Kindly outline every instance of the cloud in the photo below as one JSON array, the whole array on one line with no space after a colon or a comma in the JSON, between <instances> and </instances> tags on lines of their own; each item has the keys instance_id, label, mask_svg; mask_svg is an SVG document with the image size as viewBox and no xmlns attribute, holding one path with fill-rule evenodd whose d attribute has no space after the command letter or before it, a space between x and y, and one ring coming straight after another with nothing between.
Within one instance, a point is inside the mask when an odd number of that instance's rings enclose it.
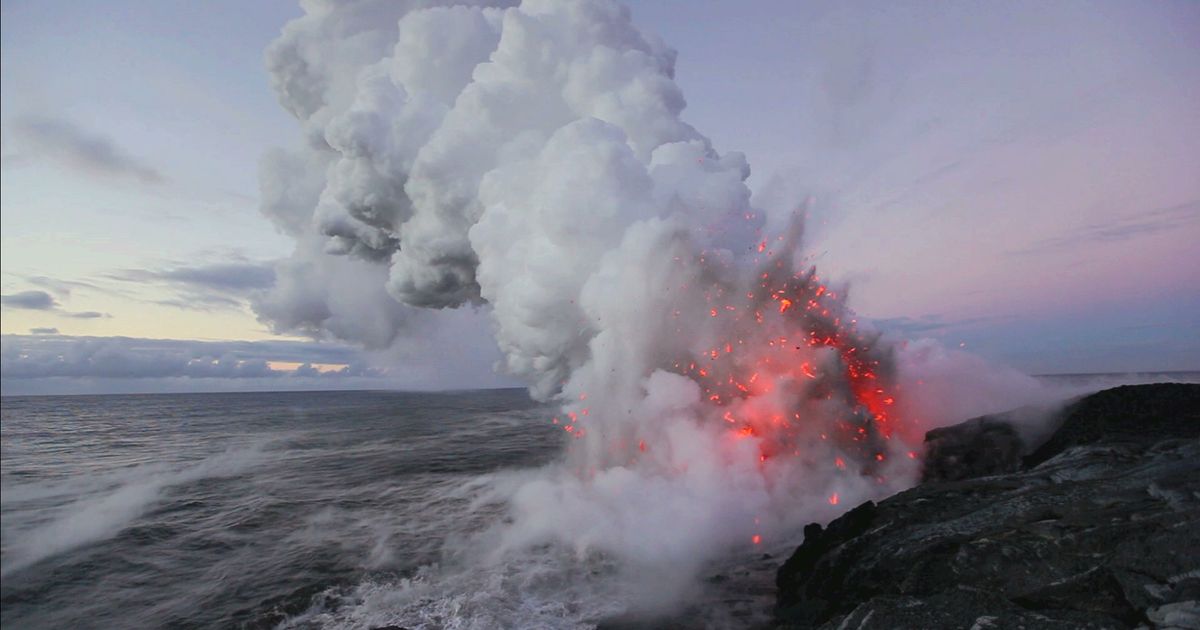
<instances>
[{"instance_id":1,"label":"cloud","mask_svg":"<svg viewBox=\"0 0 1200 630\"><path fill-rule=\"evenodd\" d=\"M274 286L276 277L272 262L238 260L237 261L188 265L184 264L174 264L155 269L127 269L109 275L110 278L125 282L152 283L168 286L177 294L169 299L155 300L159 304L194 310L241 309L246 303L247 298Z\"/></svg>"},{"instance_id":2,"label":"cloud","mask_svg":"<svg viewBox=\"0 0 1200 630\"><path fill-rule=\"evenodd\" d=\"M73 290L87 290L106 293L111 292L92 283L75 280L62 280L46 276L26 276L24 279L33 285L47 289L60 297L68 297Z\"/></svg>"},{"instance_id":3,"label":"cloud","mask_svg":"<svg viewBox=\"0 0 1200 630\"><path fill-rule=\"evenodd\" d=\"M332 341L306 341L279 339L251 341L224 340L214 341L59 335L44 333L0 336L0 387L5 395L107 393L294 390L315 389L375 389L436 390L517 386L516 381L495 374L491 367L500 354L491 339L485 313L462 309L442 314L442 325L426 327L421 335L402 338L383 350L364 350L360 346ZM261 370L263 362L270 371Z\"/></svg>"},{"instance_id":4,"label":"cloud","mask_svg":"<svg viewBox=\"0 0 1200 630\"><path fill-rule=\"evenodd\" d=\"M52 327L36 327L30 329L30 333L34 335L55 335L59 334L59 329Z\"/></svg>"},{"instance_id":5,"label":"cloud","mask_svg":"<svg viewBox=\"0 0 1200 630\"><path fill-rule=\"evenodd\" d=\"M62 316L78 319L87 319L110 318L110 314L93 311L74 312L61 310L60 305L48 292L37 290L31 290L8 295L0 296L0 301L5 307L19 309L30 310L49 311Z\"/></svg>"},{"instance_id":6,"label":"cloud","mask_svg":"<svg viewBox=\"0 0 1200 630\"><path fill-rule=\"evenodd\" d=\"M182 267L156 272L157 277L167 281L221 290L240 291L268 288L274 284L275 275L272 267L265 263L220 263L191 267Z\"/></svg>"},{"instance_id":7,"label":"cloud","mask_svg":"<svg viewBox=\"0 0 1200 630\"><path fill-rule=\"evenodd\" d=\"M97 176L120 179L133 179L145 184L160 184L166 178L156 169L129 155L110 138L82 128L70 121L59 118L37 115L20 117L11 122L9 128L14 138L21 147L20 162L32 158L50 160L70 168Z\"/></svg>"},{"instance_id":8,"label":"cloud","mask_svg":"<svg viewBox=\"0 0 1200 630\"><path fill-rule=\"evenodd\" d=\"M10 308L32 310L54 310L59 306L56 300L50 294L43 291L35 290L31 290L12 294L0 296L0 304Z\"/></svg>"},{"instance_id":9,"label":"cloud","mask_svg":"<svg viewBox=\"0 0 1200 630\"><path fill-rule=\"evenodd\" d=\"M90 319L111 318L112 316L107 313L103 313L95 311L85 311L81 312L61 312L64 316L77 319Z\"/></svg>"},{"instance_id":10,"label":"cloud","mask_svg":"<svg viewBox=\"0 0 1200 630\"><path fill-rule=\"evenodd\" d=\"M190 266L174 266L174 268L158 270L126 270L126 278L141 280L158 280L190 287L195 287L233 292L242 292L246 290L270 288L275 282L275 271L270 264L262 263L240 262L236 263L220 263Z\"/></svg>"},{"instance_id":11,"label":"cloud","mask_svg":"<svg viewBox=\"0 0 1200 630\"><path fill-rule=\"evenodd\" d=\"M359 351L343 346L305 342L275 341L202 341L116 337L40 336L46 332L36 336L6 335L0 338L0 364L5 379L80 378L279 378L293 376L311 376L329 379L348 377L383 377L386 372L367 365ZM321 370L313 364L340 366L335 369ZM293 368L280 368L272 364L301 364ZM49 332L55 329L35 329Z\"/></svg>"},{"instance_id":12,"label":"cloud","mask_svg":"<svg viewBox=\"0 0 1200 630\"><path fill-rule=\"evenodd\" d=\"M1127 215L1112 221L1086 225L1073 233L1037 241L1024 248L1007 252L1011 255L1022 255L1052 252L1092 243L1113 243L1161 233L1177 229L1200 220L1200 200L1193 200L1185 203Z\"/></svg>"}]
</instances>

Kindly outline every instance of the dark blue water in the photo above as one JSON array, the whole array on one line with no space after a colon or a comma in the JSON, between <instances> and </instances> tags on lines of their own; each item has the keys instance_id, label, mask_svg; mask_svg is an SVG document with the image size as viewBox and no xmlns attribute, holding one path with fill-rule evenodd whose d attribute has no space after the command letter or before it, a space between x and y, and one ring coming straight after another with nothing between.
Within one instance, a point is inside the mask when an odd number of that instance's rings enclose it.
<instances>
[{"instance_id":1,"label":"dark blue water","mask_svg":"<svg viewBox=\"0 0 1200 630\"><path fill-rule=\"evenodd\" d=\"M379 619L426 617L427 626L452 626L454 601L420 600L421 574L449 562L447 546L502 516L501 507L486 500L486 480L497 471L537 467L554 458L561 448L561 433L546 421L548 414L518 389L444 394L350 392L36 397L4 397L2 405L2 618L4 628L66 628L369 627Z\"/></svg>"}]
</instances>

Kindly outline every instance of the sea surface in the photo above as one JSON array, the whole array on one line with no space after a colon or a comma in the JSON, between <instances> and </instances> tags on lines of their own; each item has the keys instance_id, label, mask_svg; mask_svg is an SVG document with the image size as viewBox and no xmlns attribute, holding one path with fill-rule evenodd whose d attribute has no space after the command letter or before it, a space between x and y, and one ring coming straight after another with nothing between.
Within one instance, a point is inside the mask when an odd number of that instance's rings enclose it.
<instances>
[{"instance_id":1,"label":"sea surface","mask_svg":"<svg viewBox=\"0 0 1200 630\"><path fill-rule=\"evenodd\" d=\"M491 495L505 474L542 467L560 454L565 433L550 423L551 409L532 402L522 389L450 393L338 392L4 397L2 404L0 607L3 628L370 628L393 624L414 628L588 627L623 610L617 569L602 557L581 558L567 550L544 548L523 557L480 567L480 550L469 542L504 518L504 506ZM726 616L740 604L750 617L769 613L770 581L776 561L755 558L750 568L728 567L735 572L758 571L757 591L746 594L744 576L737 581L739 593L710 592L710 602ZM741 625L752 619L712 619L713 626ZM714 573L710 583L722 584L729 571Z\"/></svg>"},{"instance_id":2,"label":"sea surface","mask_svg":"<svg viewBox=\"0 0 1200 630\"><path fill-rule=\"evenodd\" d=\"M343 392L39 397L4 397L2 407L2 599L4 628L133 627L273 627L293 621L327 596L372 579L383 582L413 575L418 568L440 562L442 544L448 537L468 534L489 511L473 511L469 481L499 468L539 466L557 453L560 437L522 390L500 390L449 394Z\"/></svg>"}]
</instances>

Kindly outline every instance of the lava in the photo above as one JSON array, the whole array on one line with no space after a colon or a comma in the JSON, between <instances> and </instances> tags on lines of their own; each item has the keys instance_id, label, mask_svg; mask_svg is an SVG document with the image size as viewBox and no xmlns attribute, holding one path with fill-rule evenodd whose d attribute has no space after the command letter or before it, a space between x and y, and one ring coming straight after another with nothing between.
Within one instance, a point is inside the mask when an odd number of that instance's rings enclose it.
<instances>
[{"instance_id":1,"label":"lava","mask_svg":"<svg viewBox=\"0 0 1200 630\"><path fill-rule=\"evenodd\" d=\"M717 348L700 349L694 356L674 362L675 370L700 384L705 398L736 437L760 437L761 445L760 463L779 452L802 456L800 436L811 431L810 423L828 427L832 412L833 441L840 453L835 460L837 470L847 470L846 458L853 458L863 474L871 474L885 462L885 442L891 439L899 420L895 415L897 393L891 379L891 354L875 335L861 331L839 292L830 289L812 268L788 273L780 260L769 258L754 276L753 286L742 292L727 286L712 287L706 293L710 302L720 296L744 296L742 304L724 304L724 309L735 314L715 324L718 337ZM710 315L715 318L720 309L711 308ZM776 308L764 308L774 302Z\"/></svg>"},{"instance_id":2,"label":"lava","mask_svg":"<svg viewBox=\"0 0 1200 630\"><path fill-rule=\"evenodd\" d=\"M700 272L704 280L679 284L683 298L669 311L679 321L677 346L692 346L671 362L669 370L696 383L701 391L697 420L716 422L732 441L753 440L760 468L780 466L790 456L804 465L814 461L831 463L835 474L861 474L869 478L882 479L893 435L902 427L891 349L873 333L862 329L845 303L845 291L829 286L812 267L785 259L799 250L799 228L793 228L773 249L759 248L757 268L749 268L709 251L673 258L681 268ZM618 453L608 463L637 462L646 452L647 439L658 439L649 421L624 433L599 431L594 437L612 442L603 452ZM590 412L581 404L588 395L578 394L579 403L568 405L566 430L577 438L586 434L580 427ZM836 504L836 492L829 501Z\"/></svg>"}]
</instances>

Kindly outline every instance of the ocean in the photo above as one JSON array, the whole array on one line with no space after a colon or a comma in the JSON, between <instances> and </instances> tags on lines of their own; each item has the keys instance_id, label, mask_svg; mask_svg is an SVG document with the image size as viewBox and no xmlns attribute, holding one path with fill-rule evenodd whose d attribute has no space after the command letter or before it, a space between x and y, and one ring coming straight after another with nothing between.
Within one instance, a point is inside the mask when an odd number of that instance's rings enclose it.
<instances>
[{"instance_id":1,"label":"ocean","mask_svg":"<svg viewBox=\"0 0 1200 630\"><path fill-rule=\"evenodd\" d=\"M523 389L447 393L337 392L5 397L2 404L2 550L0 554L2 624L7 628L371 628L393 625L410 628L586 628L621 615L632 594L623 592L619 568L602 555L546 546L517 557L489 558L485 533L505 521L505 505L495 492L523 472L544 466L560 454L566 434L551 423L552 409L531 401ZM715 627L749 625L770 612L772 572L780 559L769 554L735 557L701 576L705 592L692 600L691 613ZM781 541L777 554L799 541Z\"/></svg>"}]
</instances>

